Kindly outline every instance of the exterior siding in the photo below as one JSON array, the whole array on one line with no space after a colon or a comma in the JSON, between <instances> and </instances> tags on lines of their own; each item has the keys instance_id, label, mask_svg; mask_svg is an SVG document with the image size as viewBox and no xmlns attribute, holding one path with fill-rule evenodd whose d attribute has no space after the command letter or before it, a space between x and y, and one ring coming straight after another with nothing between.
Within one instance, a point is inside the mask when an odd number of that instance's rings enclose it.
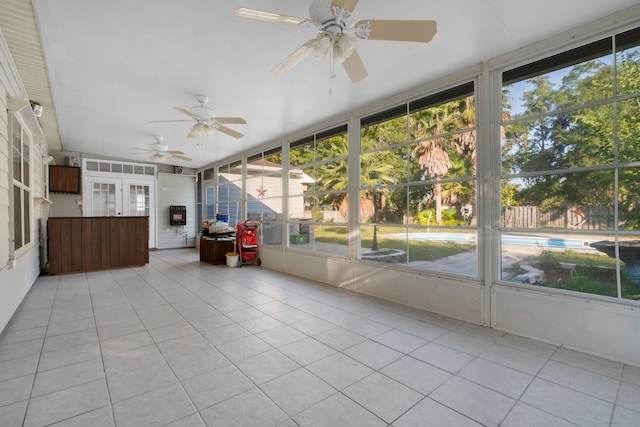
<instances>
[{"instance_id":1,"label":"exterior siding","mask_svg":"<svg viewBox=\"0 0 640 427\"><path fill-rule=\"evenodd\" d=\"M12 179L9 173L10 146L8 135L8 101L10 97L29 98L21 81L5 40L0 30L0 332L4 329L9 322L13 314L39 275L40 269L40 252L41 240L39 224L42 218L46 218L47 208L36 198L33 203L31 218L32 223L31 236L31 243L15 254L15 260L10 259L10 247L12 204L10 193ZM42 154L39 145L34 145L32 149L31 164L31 189L33 197L42 197Z\"/></svg>"}]
</instances>

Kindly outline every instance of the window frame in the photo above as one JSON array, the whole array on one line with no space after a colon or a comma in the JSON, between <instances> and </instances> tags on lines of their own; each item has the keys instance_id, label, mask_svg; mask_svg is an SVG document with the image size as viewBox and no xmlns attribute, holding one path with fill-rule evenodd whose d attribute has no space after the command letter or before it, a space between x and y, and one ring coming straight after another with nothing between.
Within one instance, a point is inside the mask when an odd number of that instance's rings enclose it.
<instances>
[{"instance_id":1,"label":"window frame","mask_svg":"<svg viewBox=\"0 0 640 427\"><path fill-rule=\"evenodd\" d=\"M344 123L311 133L285 143L286 154L287 178L288 190L292 189L291 179L293 174L309 176L314 181L312 185L308 184L310 188L302 188L300 192L288 192L285 203L286 209L285 221L286 227L286 241L284 245L290 250L297 250L309 252L320 255L327 254L327 249L321 245L317 245L315 236L327 227L338 227L348 231L348 214L343 218L339 210L335 211L335 216L327 220L324 216L320 220L314 218L313 209L316 205L316 200L334 196L347 198L349 187L338 190L326 190L318 189L315 184L316 171L338 162L344 162L347 168L343 174L348 183L349 175L349 156L350 138L348 124ZM336 137L343 138L346 145L344 153L328 158L318 156L322 143ZM291 154L294 149L307 145L313 154L313 160L300 162L292 161ZM302 207L302 213L291 211L294 204ZM345 238L344 242L345 256L349 251L349 241ZM304 171L310 168L314 171L310 175ZM298 203L292 203L294 199Z\"/></svg>"},{"instance_id":2,"label":"window frame","mask_svg":"<svg viewBox=\"0 0 640 427\"><path fill-rule=\"evenodd\" d=\"M563 238L565 234L569 240L586 236L593 242L604 239L618 242L620 238L640 238L640 229L631 230L622 228L618 215L621 193L619 176L638 168L637 162L628 162L618 156L622 145L618 131L619 119L616 107L625 101L640 99L640 92L618 94L619 87L617 81L619 70L618 54L629 48L640 49L640 26L628 30L616 31L597 39L561 49L544 57L531 60L513 67L495 70L498 75L498 90L503 91L513 84L540 77L548 77L553 72L607 57L611 58L611 93L594 100L576 102L533 114L520 114L508 119L504 113L506 109L504 103L498 102L496 106L499 112L495 133L502 136L504 128L514 124L521 124L600 107L612 106L611 125L612 130L611 145L613 156L608 162L604 157L600 163L556 168L549 166L523 170L505 170L503 136L495 141L498 170L494 187L498 196L495 201L499 225L496 229L496 238L497 255L495 259L497 273L495 278L498 283L516 287L526 287L532 289L565 293L629 303L634 300L626 299L622 291L621 270L621 261L617 250L615 258L615 296L593 291L553 288L538 284L521 283L503 274L505 252L502 235L518 233L525 237L543 234L550 238ZM554 175L562 176L566 174L579 175L610 173L613 177L612 203L613 219L611 227L573 228L570 224L555 229L550 226L533 225L507 226L503 217L511 205L502 206L504 184L528 178L542 178ZM554 88L554 93L560 90ZM526 89L523 94L532 89Z\"/></svg>"},{"instance_id":3,"label":"window frame","mask_svg":"<svg viewBox=\"0 0 640 427\"><path fill-rule=\"evenodd\" d=\"M26 126L17 114L12 114L9 125L9 145L11 158L10 167L10 174L11 178L10 185L11 212L10 219L10 259L15 259L35 245L34 212L34 166L33 139ZM20 156L20 177L16 180L16 165L19 164L15 161L16 151L16 129L19 134ZM19 211L20 217L20 227L19 246L15 246L18 241L16 226L16 215L18 211L16 202L16 187L19 191L20 207ZM26 163L24 149L28 150ZM27 185L23 182L27 180Z\"/></svg>"},{"instance_id":4,"label":"window frame","mask_svg":"<svg viewBox=\"0 0 640 427\"><path fill-rule=\"evenodd\" d=\"M282 230L285 214L284 208L285 186L289 181L286 177L287 171L284 164L284 148L280 145L256 153L246 157L245 187L244 191L246 215L246 220L257 220L261 221L259 240L261 244L274 247L282 247ZM265 216L265 211L270 206L280 212L272 213L273 217ZM280 154L280 164L274 163L269 160L271 156ZM250 189L250 183L260 180L260 187ZM275 185L279 179L279 188ZM254 206L259 206L259 209L254 209ZM257 192L257 195L253 195L253 191ZM269 188L273 191L268 192Z\"/></svg>"},{"instance_id":5,"label":"window frame","mask_svg":"<svg viewBox=\"0 0 640 427\"><path fill-rule=\"evenodd\" d=\"M442 88L429 95L407 101L379 112L363 116L360 120L360 134L358 158L358 166L362 167L365 156L397 150L406 150L405 175L403 180L385 183L375 182L367 182L360 171L361 181L358 186L360 199L367 198L371 200L373 212L368 222L362 222L364 208L360 206L358 226L360 239L358 251L360 260L379 263L388 262L386 258L364 253L370 249L374 255L378 249L383 250L378 241L377 228L383 226L388 230L396 229L398 234L405 234L404 256L400 253L403 249L398 249L398 260L392 262L400 268L430 272L436 274L446 273L459 276L479 278L482 272L481 260L479 254L481 239L479 226L482 222L477 193L480 189L478 154L481 149L478 131L478 83L476 78L470 78L453 86ZM470 182L475 187L476 197L469 202L475 212L469 215L471 219L467 225L437 225L429 224L428 230L445 233L456 232L475 233L476 271L472 275L429 267L422 267L409 265L413 258L409 234L419 230L421 225L414 222L418 214L410 215L410 194L414 191L431 186ZM453 137L469 131L474 132L476 157L475 174L456 177L427 177L423 175L418 182L411 177L413 147L425 142ZM415 137L411 120L417 112L463 100L469 96L473 97L474 120L472 126ZM379 124L390 123L397 120L404 121L406 126L404 140L389 141L384 145L376 144L365 147L362 136L365 129ZM405 194L406 212L402 220L388 222L379 217L380 210L385 211L378 200L385 196L378 193L387 192L387 197L392 197L393 192L404 189ZM367 241L372 240L371 245L365 246L361 239L363 235L369 236ZM407 220L411 217L415 217L412 223Z\"/></svg>"},{"instance_id":6,"label":"window frame","mask_svg":"<svg viewBox=\"0 0 640 427\"><path fill-rule=\"evenodd\" d=\"M227 213L229 216L229 226L235 229L238 223L244 220L244 186L246 171L243 158L237 159L218 165L215 169L215 178L214 193L215 203L214 207L217 215L219 213ZM226 173L230 178L232 169L240 168L240 172L235 180L226 178L223 183L220 176ZM226 196L231 195L231 186L236 186L238 189L239 198L223 198L220 196ZM221 210L224 204L226 211ZM235 212L231 212L232 206ZM226 187L227 191L223 191Z\"/></svg>"}]
</instances>

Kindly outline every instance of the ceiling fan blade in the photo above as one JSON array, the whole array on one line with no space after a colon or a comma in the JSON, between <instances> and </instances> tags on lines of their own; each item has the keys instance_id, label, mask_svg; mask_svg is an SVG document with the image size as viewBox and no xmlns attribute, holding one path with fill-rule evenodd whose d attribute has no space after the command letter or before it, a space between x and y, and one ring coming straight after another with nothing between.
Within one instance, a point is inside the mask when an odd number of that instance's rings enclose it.
<instances>
[{"instance_id":1,"label":"ceiling fan blade","mask_svg":"<svg viewBox=\"0 0 640 427\"><path fill-rule=\"evenodd\" d=\"M243 118L237 117L215 117L214 120L222 124L246 124L246 122Z\"/></svg>"},{"instance_id":2,"label":"ceiling fan blade","mask_svg":"<svg viewBox=\"0 0 640 427\"><path fill-rule=\"evenodd\" d=\"M164 152L173 155L184 155L185 153L181 151L177 150L169 150Z\"/></svg>"},{"instance_id":3,"label":"ceiling fan blade","mask_svg":"<svg viewBox=\"0 0 640 427\"><path fill-rule=\"evenodd\" d=\"M159 120L147 121L147 123L161 123L178 122L188 122L192 120L183 119L179 119L181 120Z\"/></svg>"},{"instance_id":4,"label":"ceiling fan blade","mask_svg":"<svg viewBox=\"0 0 640 427\"><path fill-rule=\"evenodd\" d=\"M282 75L290 70L307 56L313 51L313 45L316 40L315 38L307 41L282 62L273 69L272 72L275 75Z\"/></svg>"},{"instance_id":5,"label":"ceiling fan blade","mask_svg":"<svg viewBox=\"0 0 640 427\"><path fill-rule=\"evenodd\" d=\"M354 84L362 80L368 76L367 70L361 58L356 50L354 49L351 55L343 62L343 66L349 77Z\"/></svg>"},{"instance_id":6,"label":"ceiling fan blade","mask_svg":"<svg viewBox=\"0 0 640 427\"><path fill-rule=\"evenodd\" d=\"M234 15L239 17L260 20L274 23L294 25L296 26L300 24L309 20L302 18L286 15L246 8L239 8L234 10Z\"/></svg>"},{"instance_id":7,"label":"ceiling fan blade","mask_svg":"<svg viewBox=\"0 0 640 427\"><path fill-rule=\"evenodd\" d=\"M241 138L244 136L243 134L225 126L219 126L215 129L217 130L231 136L235 138Z\"/></svg>"},{"instance_id":8,"label":"ceiling fan blade","mask_svg":"<svg viewBox=\"0 0 640 427\"><path fill-rule=\"evenodd\" d=\"M178 107L173 107L178 111L194 119L200 119L202 118L196 115L195 115L188 110Z\"/></svg>"},{"instance_id":9,"label":"ceiling fan blade","mask_svg":"<svg viewBox=\"0 0 640 427\"><path fill-rule=\"evenodd\" d=\"M356 28L363 24L370 23L371 29L368 37L364 37L357 33L355 34L361 38L367 38L371 40L406 41L415 42L427 42L431 41L437 31L437 25L436 21L428 20L423 21L417 20L367 20L359 21L355 26Z\"/></svg>"},{"instance_id":10,"label":"ceiling fan blade","mask_svg":"<svg viewBox=\"0 0 640 427\"><path fill-rule=\"evenodd\" d=\"M192 161L192 158L190 158L186 156L178 154L173 154L172 157L178 159L188 161Z\"/></svg>"},{"instance_id":11,"label":"ceiling fan blade","mask_svg":"<svg viewBox=\"0 0 640 427\"><path fill-rule=\"evenodd\" d=\"M135 147L135 149L140 150L144 152L156 152L156 150L147 149ZM145 154L143 153L133 153L136 154Z\"/></svg>"},{"instance_id":12,"label":"ceiling fan blade","mask_svg":"<svg viewBox=\"0 0 640 427\"><path fill-rule=\"evenodd\" d=\"M333 0L332 5L332 10L334 6L335 7L339 7L350 10L352 13L360 0Z\"/></svg>"}]
</instances>

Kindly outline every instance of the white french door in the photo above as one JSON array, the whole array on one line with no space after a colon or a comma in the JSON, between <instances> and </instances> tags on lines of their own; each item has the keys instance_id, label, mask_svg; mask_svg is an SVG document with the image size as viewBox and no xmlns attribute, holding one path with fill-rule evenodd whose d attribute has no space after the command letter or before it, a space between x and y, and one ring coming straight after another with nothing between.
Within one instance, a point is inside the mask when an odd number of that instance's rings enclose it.
<instances>
[{"instance_id":1,"label":"white french door","mask_svg":"<svg viewBox=\"0 0 640 427\"><path fill-rule=\"evenodd\" d=\"M83 212L83 216L149 216L149 248L156 248L155 201L155 180L147 179L95 177L89 176L85 178Z\"/></svg>"},{"instance_id":2,"label":"white french door","mask_svg":"<svg viewBox=\"0 0 640 427\"><path fill-rule=\"evenodd\" d=\"M150 216L152 195L152 183L148 182L143 182L128 180L123 180L123 210L127 216Z\"/></svg>"},{"instance_id":3,"label":"white french door","mask_svg":"<svg viewBox=\"0 0 640 427\"><path fill-rule=\"evenodd\" d=\"M113 178L89 178L85 186L83 208L83 216L122 216L122 180Z\"/></svg>"}]
</instances>

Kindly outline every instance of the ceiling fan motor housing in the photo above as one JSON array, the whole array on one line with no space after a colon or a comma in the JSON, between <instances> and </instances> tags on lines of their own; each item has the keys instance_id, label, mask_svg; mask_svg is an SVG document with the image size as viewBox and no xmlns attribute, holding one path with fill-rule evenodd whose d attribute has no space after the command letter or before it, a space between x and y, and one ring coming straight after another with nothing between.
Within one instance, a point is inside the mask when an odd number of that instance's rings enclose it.
<instances>
[{"instance_id":1,"label":"ceiling fan motor housing","mask_svg":"<svg viewBox=\"0 0 640 427\"><path fill-rule=\"evenodd\" d=\"M199 105L191 107L190 110L194 115L204 119L211 119L215 117L215 112L205 105L209 102L209 97L202 95L197 95L196 98L199 103Z\"/></svg>"},{"instance_id":2,"label":"ceiling fan motor housing","mask_svg":"<svg viewBox=\"0 0 640 427\"><path fill-rule=\"evenodd\" d=\"M159 152L164 152L168 151L168 145L164 144L160 142L155 142L157 143L153 143L150 145L150 149Z\"/></svg>"},{"instance_id":3,"label":"ceiling fan motor housing","mask_svg":"<svg viewBox=\"0 0 640 427\"><path fill-rule=\"evenodd\" d=\"M331 20L335 18L333 12L331 8L332 0L314 0L311 4L309 10L309 14L310 18L318 23L323 23L327 21Z\"/></svg>"}]
</instances>

